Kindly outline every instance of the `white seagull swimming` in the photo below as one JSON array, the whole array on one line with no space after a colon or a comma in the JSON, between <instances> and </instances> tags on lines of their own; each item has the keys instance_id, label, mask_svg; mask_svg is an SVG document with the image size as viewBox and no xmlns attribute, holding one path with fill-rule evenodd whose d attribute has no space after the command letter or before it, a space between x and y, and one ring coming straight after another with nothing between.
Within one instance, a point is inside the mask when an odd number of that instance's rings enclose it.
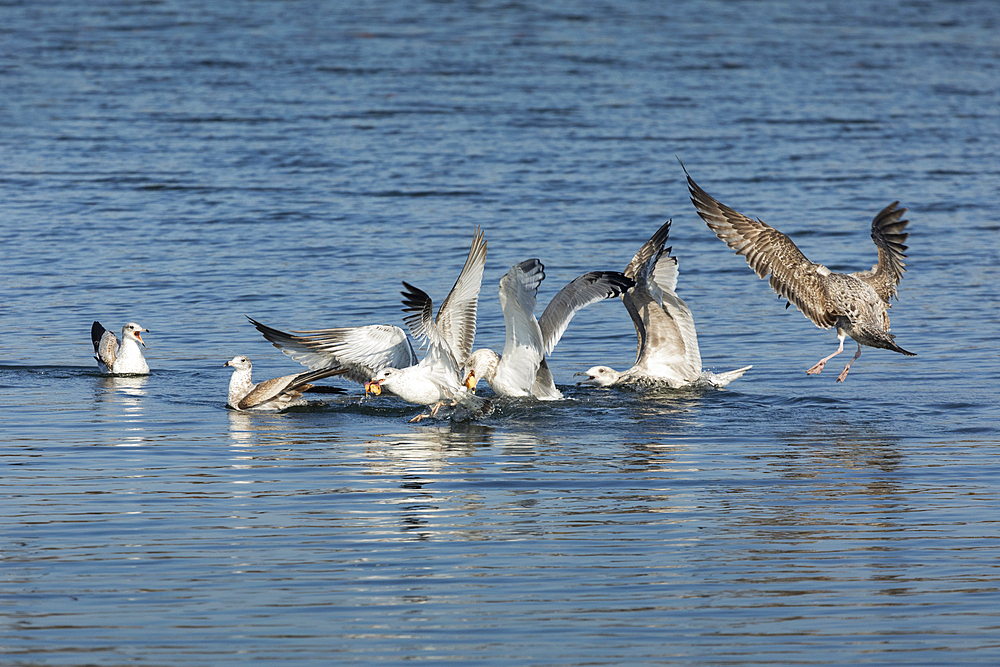
<instances>
[{"instance_id":1,"label":"white seagull swimming","mask_svg":"<svg viewBox=\"0 0 1000 667\"><path fill-rule=\"evenodd\" d=\"M248 318L267 340L297 361L313 369L332 367L344 369L344 377L365 385L366 391L378 394L384 388L408 402L431 407L430 415L435 415L444 403L460 404L474 416L483 416L493 410L490 402L476 396L463 385L460 372L471 351L475 335L478 300L487 251L487 244L481 231L477 230L463 270L434 318L432 300L424 291L404 282L404 320L414 338L427 344L427 354L419 361L403 329L390 325L371 325L285 333ZM410 421L417 421L429 415L421 414Z\"/></svg>"},{"instance_id":2,"label":"white seagull swimming","mask_svg":"<svg viewBox=\"0 0 1000 667\"><path fill-rule=\"evenodd\" d=\"M685 169L691 199L699 214L717 236L739 255L743 255L749 265L761 279L770 275L769 284L778 295L787 300L786 307L792 303L809 319L822 329L836 328L840 344L837 350L807 370L806 374L819 374L830 359L843 351L846 337L850 335L858 344L857 352L836 379L844 382L853 362L861 355L861 345L887 349L909 356L917 356L895 344L887 311L905 270L905 241L909 234L903 232L909 221L900 219L907 210L898 208L898 201L889 204L874 217L871 227L871 237L877 247L878 261L871 270L847 274L835 272L806 258L789 237L760 220L753 220L714 199L696 184Z\"/></svg>"},{"instance_id":3,"label":"white seagull swimming","mask_svg":"<svg viewBox=\"0 0 1000 667\"><path fill-rule=\"evenodd\" d=\"M689 306L674 293L678 276L678 260L670 254L671 248L665 248L671 223L669 219L637 252L623 274L635 281L635 286L624 293L621 298L633 321L637 335L637 356L635 364L622 373L605 366L596 366L581 374L587 378L577 384L602 387L623 385L644 388L663 386L674 388L703 383L722 388L742 376L751 366L745 367L719 374L703 372L694 321Z\"/></svg>"},{"instance_id":4,"label":"white seagull swimming","mask_svg":"<svg viewBox=\"0 0 1000 667\"><path fill-rule=\"evenodd\" d=\"M249 358L241 355L235 357L223 365L235 369L229 382L227 405L236 410L279 410L303 404L302 394L315 388L311 383L324 378L345 373L343 368L315 370L271 379L256 384L252 382L252 365ZM343 393L343 390L338 390L332 387L323 387L325 393Z\"/></svg>"},{"instance_id":5,"label":"white seagull swimming","mask_svg":"<svg viewBox=\"0 0 1000 667\"><path fill-rule=\"evenodd\" d=\"M140 333L149 331L136 323L128 323L123 327L121 341L111 332L107 330L98 322L94 320L91 333L95 354L95 358L102 373L118 375L144 375L150 372L139 345L145 346Z\"/></svg>"},{"instance_id":6,"label":"white seagull swimming","mask_svg":"<svg viewBox=\"0 0 1000 667\"><path fill-rule=\"evenodd\" d=\"M621 273L604 271L588 272L576 278L556 294L539 319L534 316L538 288L545 276L543 264L536 258L512 266L499 282L499 296L507 333L502 356L487 348L474 351L466 362L465 385L473 390L479 379L484 379L497 395L508 397L533 397L543 400L557 400L563 397L556 387L545 359L556 346L574 315L581 308L604 299L619 296L635 283Z\"/></svg>"}]
</instances>

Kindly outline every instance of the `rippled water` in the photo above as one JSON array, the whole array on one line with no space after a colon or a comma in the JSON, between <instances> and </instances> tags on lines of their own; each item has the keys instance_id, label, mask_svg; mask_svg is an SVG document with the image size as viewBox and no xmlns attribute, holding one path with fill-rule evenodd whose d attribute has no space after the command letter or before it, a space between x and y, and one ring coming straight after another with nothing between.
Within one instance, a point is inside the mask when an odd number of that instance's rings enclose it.
<instances>
[{"instance_id":1,"label":"rippled water","mask_svg":"<svg viewBox=\"0 0 1000 667\"><path fill-rule=\"evenodd\" d=\"M779 2L565 3L9 3L0 7L0 263L7 286L0 304L3 463L1 655L12 664L428 663L551 664L995 664L1000 658L997 293L1000 120L1000 15L993 2L901 2L824 4ZM695 312L703 360L709 370L755 367L726 391L689 390L648 394L575 388L571 374L600 362L625 369L634 358L635 334L619 302L582 310L549 362L568 401L506 404L483 422L407 424L415 409L387 396L361 402L361 391L277 415L226 411L227 358L247 353L259 379L300 369L259 337L244 314L285 329L400 321L398 289L404 278L441 300L455 279L477 225L490 241L477 344L501 349L503 332L496 282L512 263L538 256L547 266L539 304L584 270L620 268L667 217L681 273L678 291ZM898 340L915 358L866 348L845 384L803 373L837 342L780 301L694 215L675 155L710 194L789 233L809 257L839 271L867 268L876 257L867 233L872 215L895 198L910 209L909 266L891 317ZM90 326L95 318L112 330L133 319L148 328L148 378L101 378L91 357Z\"/></svg>"}]
</instances>

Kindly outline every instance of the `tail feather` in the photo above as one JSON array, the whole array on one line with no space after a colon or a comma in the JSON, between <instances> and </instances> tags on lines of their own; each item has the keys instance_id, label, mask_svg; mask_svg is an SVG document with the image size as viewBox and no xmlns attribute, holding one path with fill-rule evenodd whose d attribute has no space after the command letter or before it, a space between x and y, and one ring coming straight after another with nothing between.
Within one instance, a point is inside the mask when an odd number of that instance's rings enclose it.
<instances>
[{"instance_id":1,"label":"tail feather","mask_svg":"<svg viewBox=\"0 0 1000 667\"><path fill-rule=\"evenodd\" d=\"M751 366L747 366L741 368L717 374L711 373L708 377L709 382L714 386L719 387L724 387L733 381L742 377L745 372L753 367Z\"/></svg>"},{"instance_id":2,"label":"tail feather","mask_svg":"<svg viewBox=\"0 0 1000 667\"><path fill-rule=\"evenodd\" d=\"M890 347L885 348L896 352L901 353L907 356L917 356L917 354L906 350L902 348L894 342L892 342Z\"/></svg>"},{"instance_id":3,"label":"tail feather","mask_svg":"<svg viewBox=\"0 0 1000 667\"><path fill-rule=\"evenodd\" d=\"M900 347L895 341L895 335L887 331L883 332L876 332L876 335L870 336L859 343L870 346L889 350L903 354L907 356L917 356L916 353L908 351Z\"/></svg>"}]
</instances>

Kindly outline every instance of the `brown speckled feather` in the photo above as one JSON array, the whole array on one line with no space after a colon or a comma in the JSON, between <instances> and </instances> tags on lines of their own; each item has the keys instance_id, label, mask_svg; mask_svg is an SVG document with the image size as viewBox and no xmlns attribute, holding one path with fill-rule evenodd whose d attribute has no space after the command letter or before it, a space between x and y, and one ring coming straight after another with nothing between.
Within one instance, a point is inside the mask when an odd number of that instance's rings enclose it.
<instances>
[{"instance_id":1,"label":"brown speckled feather","mask_svg":"<svg viewBox=\"0 0 1000 667\"><path fill-rule=\"evenodd\" d=\"M904 252L908 249L904 243L910 234L902 232L910 221L900 219L908 209L899 209L897 200L885 208L876 215L872 223L871 236L878 249L879 263L870 271L857 272L853 275L870 284L887 304L896 294L896 289L905 271Z\"/></svg>"},{"instance_id":2,"label":"brown speckled feather","mask_svg":"<svg viewBox=\"0 0 1000 667\"><path fill-rule=\"evenodd\" d=\"M860 344L855 359L860 355L862 345L892 350L909 356L916 356L895 343L887 311L905 268L904 257L907 220L899 220L907 209L899 209L896 201L877 213L873 221L871 234L878 250L879 261L872 270L848 274L836 272L808 260L787 236L759 220L752 220L714 199L696 184L685 169L691 198L699 214L716 235L738 254L744 257L760 278L770 275L769 283L778 294L787 299L822 329L835 326L841 343L837 352L823 359L806 372L818 375L828 360L842 351L844 338L848 335ZM851 367L852 359L838 377L838 381L843 381Z\"/></svg>"},{"instance_id":3,"label":"brown speckled feather","mask_svg":"<svg viewBox=\"0 0 1000 667\"><path fill-rule=\"evenodd\" d=\"M109 369L113 366L120 343L114 334L95 321L92 326L92 342L93 342L97 360L105 365Z\"/></svg>"},{"instance_id":4,"label":"brown speckled feather","mask_svg":"<svg viewBox=\"0 0 1000 667\"><path fill-rule=\"evenodd\" d=\"M744 256L748 264L761 279L770 275L769 283L773 290L794 305L820 328L829 328L835 324L839 315L828 301L823 281L830 272L825 266L811 262L786 235L761 221L751 219L714 199L698 186L688 174L687 179L692 200L699 214L716 235L738 254Z\"/></svg>"},{"instance_id":5,"label":"brown speckled feather","mask_svg":"<svg viewBox=\"0 0 1000 667\"><path fill-rule=\"evenodd\" d=\"M312 382L325 378L346 373L346 368L328 368L270 379L259 383L245 396L241 399L237 407L242 410L249 409L280 397L284 397L289 401L297 400L305 392L312 388Z\"/></svg>"}]
</instances>

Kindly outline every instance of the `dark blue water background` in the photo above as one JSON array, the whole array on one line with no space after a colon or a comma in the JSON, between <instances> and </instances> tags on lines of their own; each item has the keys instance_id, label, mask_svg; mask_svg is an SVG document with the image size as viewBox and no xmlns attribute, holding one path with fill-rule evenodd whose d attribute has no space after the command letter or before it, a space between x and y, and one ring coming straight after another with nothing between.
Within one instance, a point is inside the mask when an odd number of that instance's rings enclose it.
<instances>
[{"instance_id":1,"label":"dark blue water background","mask_svg":"<svg viewBox=\"0 0 1000 667\"><path fill-rule=\"evenodd\" d=\"M557 664L995 664L1000 658L1000 466L998 462L998 154L1000 150L1000 11L994 1L774 2L49 2L0 4L0 331L2 554L0 654L11 664ZM706 368L755 367L726 391L675 391L652 395L576 389L571 374L601 362L624 369L635 357L635 334L620 302L600 303L579 314L549 362L568 401L507 405L483 423L409 425L414 409L387 396L361 404L359 388L330 404L273 416L226 411L227 358L246 353L261 379L301 369L258 336L245 313L285 329L400 322L399 281L412 281L440 302L458 274L477 225L490 243L476 343L501 350L504 331L495 284L511 264L536 256L547 266L539 304L584 270L620 268L667 217L681 270L678 292L694 310ZM789 233L809 257L842 272L869 268L876 258L868 233L873 214L897 198L910 210L909 269L891 314L894 333L915 358L867 349L843 385L834 382L840 359L818 378L803 373L837 342L784 304L694 215L676 156L708 193ZM149 378L99 377L88 337L94 319L114 330L133 320L148 328Z\"/></svg>"}]
</instances>

